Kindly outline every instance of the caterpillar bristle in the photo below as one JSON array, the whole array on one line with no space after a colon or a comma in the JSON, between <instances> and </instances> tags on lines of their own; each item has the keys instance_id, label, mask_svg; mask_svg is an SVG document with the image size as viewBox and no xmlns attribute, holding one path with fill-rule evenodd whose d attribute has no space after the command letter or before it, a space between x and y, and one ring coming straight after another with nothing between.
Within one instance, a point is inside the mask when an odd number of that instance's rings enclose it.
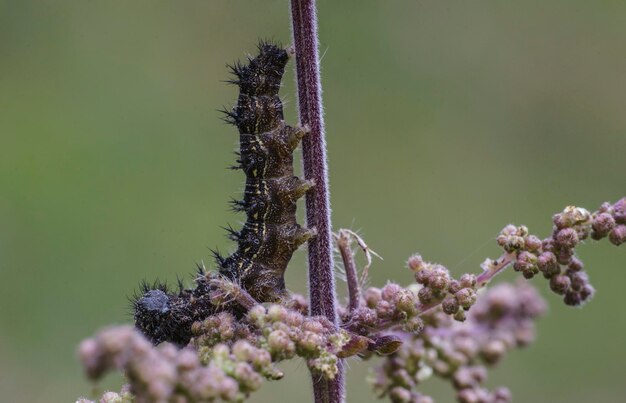
<instances>
[{"instance_id":1,"label":"caterpillar bristle","mask_svg":"<svg viewBox=\"0 0 626 403\"><path fill-rule=\"evenodd\" d=\"M235 163L237 164L228 166L228 169L235 170L239 170L243 169L243 161L241 158L241 153L235 151L234 153L236 157Z\"/></svg>"},{"instance_id":2,"label":"caterpillar bristle","mask_svg":"<svg viewBox=\"0 0 626 403\"><path fill-rule=\"evenodd\" d=\"M229 202L230 207L231 211L239 213L239 212L243 212L247 211L248 207L248 206L243 200L239 200L232 198Z\"/></svg>"},{"instance_id":3,"label":"caterpillar bristle","mask_svg":"<svg viewBox=\"0 0 626 403\"><path fill-rule=\"evenodd\" d=\"M203 262L196 262L196 271L193 275L196 277L204 276L206 273L206 268ZM219 252L211 251L213 253L217 253Z\"/></svg>"},{"instance_id":4,"label":"caterpillar bristle","mask_svg":"<svg viewBox=\"0 0 626 403\"><path fill-rule=\"evenodd\" d=\"M217 111L222 114L221 119L224 122L230 125L232 125L237 126L238 122L238 115L236 111L232 109L230 110L225 107L221 108L223 109L218 109Z\"/></svg>"},{"instance_id":5,"label":"caterpillar bristle","mask_svg":"<svg viewBox=\"0 0 626 403\"><path fill-rule=\"evenodd\" d=\"M179 296L183 294L184 290L185 289L183 280L180 276L176 275L177 290Z\"/></svg>"},{"instance_id":6,"label":"caterpillar bristle","mask_svg":"<svg viewBox=\"0 0 626 403\"><path fill-rule=\"evenodd\" d=\"M226 227L220 227L223 229L227 232L227 238L233 241L237 242L239 241L241 237L241 233L233 228L229 225Z\"/></svg>"},{"instance_id":7,"label":"caterpillar bristle","mask_svg":"<svg viewBox=\"0 0 626 403\"><path fill-rule=\"evenodd\" d=\"M144 294L150 290L153 289L153 284L148 282L146 279L142 279L139 286L141 291L143 295Z\"/></svg>"},{"instance_id":8,"label":"caterpillar bristle","mask_svg":"<svg viewBox=\"0 0 626 403\"><path fill-rule=\"evenodd\" d=\"M137 290L135 290L137 289L133 290L133 294L127 296L127 300L129 304L129 308L131 312L135 312L133 311L135 310L137 305L137 301L143 296L143 294L139 294Z\"/></svg>"},{"instance_id":9,"label":"caterpillar bristle","mask_svg":"<svg viewBox=\"0 0 626 403\"><path fill-rule=\"evenodd\" d=\"M282 49L283 47L281 43L273 39L267 38L262 38L264 39L260 39L257 45L257 49L259 53L263 53L264 49L267 48L273 48Z\"/></svg>"},{"instance_id":10,"label":"caterpillar bristle","mask_svg":"<svg viewBox=\"0 0 626 403\"><path fill-rule=\"evenodd\" d=\"M216 263L218 267L223 267L225 260L225 259L218 250L215 250L211 249L210 251L212 257Z\"/></svg>"},{"instance_id":11,"label":"caterpillar bristle","mask_svg":"<svg viewBox=\"0 0 626 403\"><path fill-rule=\"evenodd\" d=\"M240 79L244 73L246 66L242 65L240 61L236 61L232 64L227 64L227 68L229 69L231 73L237 79L229 81L239 86L240 82L239 78Z\"/></svg>"}]
</instances>

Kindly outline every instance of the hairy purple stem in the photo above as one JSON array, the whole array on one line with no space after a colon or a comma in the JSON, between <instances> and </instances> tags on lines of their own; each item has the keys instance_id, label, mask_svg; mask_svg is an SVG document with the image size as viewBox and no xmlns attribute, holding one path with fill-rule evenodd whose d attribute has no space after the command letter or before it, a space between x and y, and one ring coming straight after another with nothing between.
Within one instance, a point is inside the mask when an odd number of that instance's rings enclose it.
<instances>
[{"instance_id":1,"label":"hairy purple stem","mask_svg":"<svg viewBox=\"0 0 626 403\"><path fill-rule=\"evenodd\" d=\"M316 5L314 0L291 0L293 38L295 51L300 124L310 126L310 133L302 140L302 154L304 177L314 182L315 186L307 193L305 201L307 227L317 229L317 236L309 242L308 249L309 271L309 294L311 315L323 315L337 327L337 313L333 264L332 241L326 148L324 129L318 48ZM313 374L315 403L339 403L344 401L344 379L343 362L339 362L339 373L334 380L326 380Z\"/></svg>"}]
</instances>

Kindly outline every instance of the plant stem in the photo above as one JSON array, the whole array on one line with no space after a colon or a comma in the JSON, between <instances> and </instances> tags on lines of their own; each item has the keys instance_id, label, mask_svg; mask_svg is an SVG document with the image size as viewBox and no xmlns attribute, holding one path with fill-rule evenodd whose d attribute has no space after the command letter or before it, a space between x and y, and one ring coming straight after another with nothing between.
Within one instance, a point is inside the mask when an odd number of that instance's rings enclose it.
<instances>
[{"instance_id":1,"label":"plant stem","mask_svg":"<svg viewBox=\"0 0 626 403\"><path fill-rule=\"evenodd\" d=\"M302 139L302 149L303 171L305 179L312 180L316 185L307 193L305 201L307 227L317 229L317 236L309 242L308 256L309 264L309 294L311 315L323 315L337 326L337 313L335 289L330 211L326 146L324 130L318 48L316 6L315 0L291 0L291 6L293 35L295 51L300 124L310 127L310 133ZM334 380L325 380L313 374L313 386L316 403L339 403L344 401L344 379L343 362L339 361L339 373Z\"/></svg>"},{"instance_id":2,"label":"plant stem","mask_svg":"<svg viewBox=\"0 0 626 403\"><path fill-rule=\"evenodd\" d=\"M504 270L510 264L514 261L514 255L510 253L504 253L501 257L494 261L487 261L490 263L483 263L483 272L477 276L477 287L481 288L487 285L493 278Z\"/></svg>"},{"instance_id":3,"label":"plant stem","mask_svg":"<svg viewBox=\"0 0 626 403\"><path fill-rule=\"evenodd\" d=\"M349 232L344 230L339 230L337 241L337 246L340 252L342 259L347 281L349 300L349 311L351 312L359 307L360 299L360 290L358 281L357 270L353 254L350 246L351 240L351 236Z\"/></svg>"}]
</instances>

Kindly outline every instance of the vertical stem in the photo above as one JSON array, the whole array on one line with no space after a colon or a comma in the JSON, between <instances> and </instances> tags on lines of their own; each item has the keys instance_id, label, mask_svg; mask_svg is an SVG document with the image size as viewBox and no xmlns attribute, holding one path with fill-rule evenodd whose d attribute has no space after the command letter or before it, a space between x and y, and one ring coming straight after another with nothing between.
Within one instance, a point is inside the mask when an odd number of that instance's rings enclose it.
<instances>
[{"instance_id":1,"label":"vertical stem","mask_svg":"<svg viewBox=\"0 0 626 403\"><path fill-rule=\"evenodd\" d=\"M307 227L317 229L317 236L309 242L308 258L309 262L309 294L311 315L324 315L337 326L336 302L332 245L332 240L326 147L324 128L318 48L316 5L314 0L292 0L291 5L293 34L295 51L300 124L310 126L310 133L302 140L302 154L304 177L315 182L315 187L306 194L306 215ZM313 374L313 386L316 403L339 403L344 401L344 379L343 362L339 362L339 372L334 380L329 381Z\"/></svg>"}]
</instances>

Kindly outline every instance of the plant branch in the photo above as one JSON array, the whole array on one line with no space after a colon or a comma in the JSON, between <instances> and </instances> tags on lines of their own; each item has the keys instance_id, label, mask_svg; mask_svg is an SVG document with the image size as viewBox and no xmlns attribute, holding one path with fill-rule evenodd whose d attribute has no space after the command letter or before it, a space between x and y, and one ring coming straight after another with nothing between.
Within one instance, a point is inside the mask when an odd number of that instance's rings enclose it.
<instances>
[{"instance_id":1,"label":"plant branch","mask_svg":"<svg viewBox=\"0 0 626 403\"><path fill-rule=\"evenodd\" d=\"M305 179L314 181L315 187L307 193L305 201L307 227L317 229L317 236L309 242L308 258L309 262L309 287L310 309L312 315L323 315L337 327L337 313L333 261L327 162L322 103L318 47L316 5L315 0L291 0L293 38L295 51L300 124L310 126L310 133L302 139L302 149L303 171ZM313 385L316 402L338 403L344 401L344 381L343 366L340 362L339 371L335 379L331 381L313 377Z\"/></svg>"},{"instance_id":2,"label":"plant branch","mask_svg":"<svg viewBox=\"0 0 626 403\"><path fill-rule=\"evenodd\" d=\"M514 261L515 257L512 253L505 253L499 258L494 261L488 259L480 266L483 268L483 272L476 277L477 283L477 288L481 288L487 285L496 275L500 273L510 264Z\"/></svg>"},{"instance_id":3,"label":"plant branch","mask_svg":"<svg viewBox=\"0 0 626 403\"><path fill-rule=\"evenodd\" d=\"M349 311L352 312L359 307L360 299L360 287L358 279L356 266L353 253L350 246L351 242L351 236L349 232L345 230L340 230L337 237L337 246L341 255L346 276L349 298Z\"/></svg>"},{"instance_id":4,"label":"plant branch","mask_svg":"<svg viewBox=\"0 0 626 403\"><path fill-rule=\"evenodd\" d=\"M514 260L514 255L510 253L506 253L496 260L487 259L481 266L483 268L483 272L476 277L476 290L483 288L497 275L506 269ZM442 304L442 300L438 300L428 304L418 304L418 315L423 315Z\"/></svg>"}]
</instances>

